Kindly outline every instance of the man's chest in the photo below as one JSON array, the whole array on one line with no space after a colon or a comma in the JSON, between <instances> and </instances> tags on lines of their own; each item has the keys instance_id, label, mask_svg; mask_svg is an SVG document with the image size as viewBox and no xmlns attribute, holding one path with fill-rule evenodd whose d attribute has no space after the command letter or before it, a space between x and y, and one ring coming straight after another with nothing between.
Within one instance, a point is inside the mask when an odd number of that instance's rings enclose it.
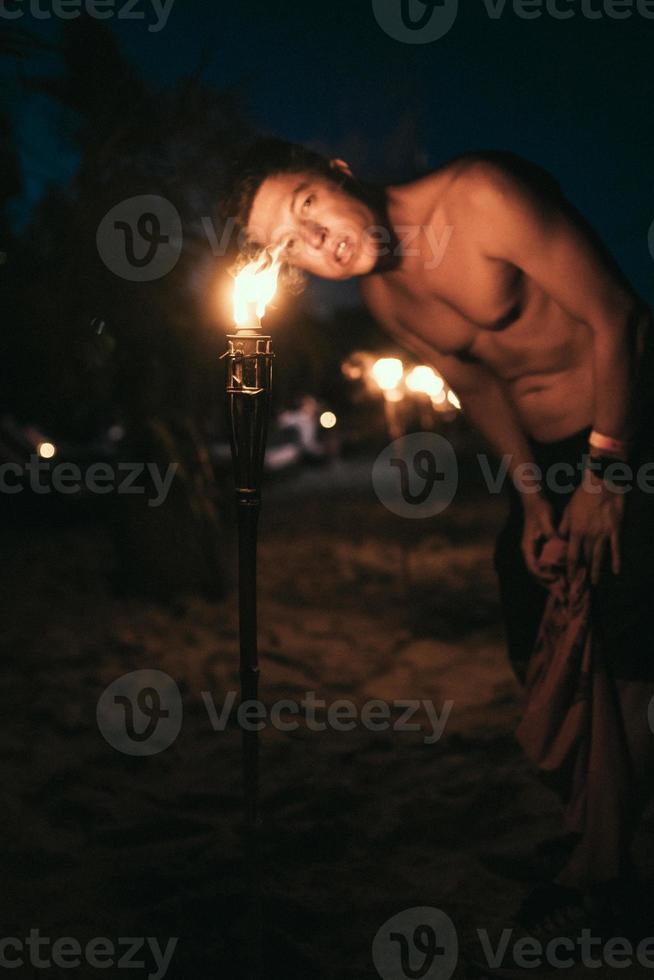
<instances>
[{"instance_id":1,"label":"man's chest","mask_svg":"<svg viewBox=\"0 0 654 980\"><path fill-rule=\"evenodd\" d=\"M402 344L422 356L454 355L482 363L498 376L508 380L537 372L560 370L573 361L578 361L586 335L539 285L510 264L476 257L453 249L436 270L426 270L415 260L403 267L402 276L379 276L364 289L364 296L374 316Z\"/></svg>"},{"instance_id":2,"label":"man's chest","mask_svg":"<svg viewBox=\"0 0 654 980\"><path fill-rule=\"evenodd\" d=\"M486 258L455 242L453 233L448 247L444 249L436 268L431 266L430 252L421 251L404 259L400 270L375 278L364 293L374 313L386 322L388 327L410 332L443 353L451 353L471 348L480 335L504 331L523 316L530 291L524 276L515 266Z\"/></svg>"}]
</instances>

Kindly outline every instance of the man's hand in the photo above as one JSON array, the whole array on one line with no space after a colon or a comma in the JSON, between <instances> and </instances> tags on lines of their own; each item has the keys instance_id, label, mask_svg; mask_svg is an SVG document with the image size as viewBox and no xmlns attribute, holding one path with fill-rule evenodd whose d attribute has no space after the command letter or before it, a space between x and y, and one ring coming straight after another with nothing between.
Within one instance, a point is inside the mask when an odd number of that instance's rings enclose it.
<instances>
[{"instance_id":1,"label":"man's hand","mask_svg":"<svg viewBox=\"0 0 654 980\"><path fill-rule=\"evenodd\" d=\"M540 553L546 541L558 535L554 524L551 506L540 494L523 495L524 517L524 528L522 542L522 549L524 558L530 573L544 585L549 584L554 578L545 574L539 564Z\"/></svg>"},{"instance_id":2,"label":"man's hand","mask_svg":"<svg viewBox=\"0 0 654 980\"><path fill-rule=\"evenodd\" d=\"M598 585L604 560L610 549L612 572L619 575L621 565L620 546L620 534L625 502L624 495L609 487L604 480L587 471L584 475L584 480L575 492L566 509L560 527L560 534L568 540L568 578L572 577L582 562L589 571L592 584Z\"/></svg>"}]
</instances>

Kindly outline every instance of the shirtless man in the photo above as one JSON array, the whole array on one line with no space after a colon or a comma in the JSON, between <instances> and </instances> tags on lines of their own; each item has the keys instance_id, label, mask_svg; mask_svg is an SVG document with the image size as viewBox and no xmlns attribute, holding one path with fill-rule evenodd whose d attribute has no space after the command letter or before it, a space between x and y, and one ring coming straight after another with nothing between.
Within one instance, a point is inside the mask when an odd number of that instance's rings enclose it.
<instances>
[{"instance_id":1,"label":"shirtless man","mask_svg":"<svg viewBox=\"0 0 654 980\"><path fill-rule=\"evenodd\" d=\"M624 539L625 509L633 508L629 496L616 493L603 476L609 458L634 460L634 445L642 442L651 315L587 225L564 198L553 179L538 168L507 154L469 154L408 185L374 189L357 182L346 164L279 141L263 141L242 162L230 207L252 239L263 246L282 246L288 263L326 279L360 278L363 299L376 320L402 344L436 367L458 395L466 417L499 456L510 458L510 474L522 473L521 464L589 455L597 457L597 472L588 472L567 495L513 491L514 507L497 559L511 654L518 673L523 676L546 596L539 556L544 541L558 534L566 540L569 574L583 563L612 618L618 622L637 600L637 627L617 645L615 677L621 693L623 718L634 761L634 776L645 796L654 767L646 709L654 691L653 652L642 648L654 635L650 599L654 585L654 498L641 502L632 522L634 539L650 533L649 552L628 560L638 545ZM583 889L594 883L576 880L571 873L565 883Z\"/></svg>"}]
</instances>

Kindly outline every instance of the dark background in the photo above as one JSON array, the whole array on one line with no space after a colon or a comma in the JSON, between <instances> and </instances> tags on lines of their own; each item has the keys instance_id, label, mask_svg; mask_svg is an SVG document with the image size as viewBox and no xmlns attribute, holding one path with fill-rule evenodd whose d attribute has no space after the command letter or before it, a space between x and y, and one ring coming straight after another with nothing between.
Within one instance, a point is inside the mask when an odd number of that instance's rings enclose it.
<instances>
[{"instance_id":1,"label":"dark background","mask_svg":"<svg viewBox=\"0 0 654 980\"><path fill-rule=\"evenodd\" d=\"M182 77L197 73L211 87L238 94L250 122L258 128L342 154L367 175L398 178L441 162L465 150L480 148L508 149L527 156L551 171L604 237L638 287L650 300L652 293L647 234L651 221L652 76L650 58L653 23L634 11L629 19L584 18L580 4L569 5L577 14L571 20L557 20L544 13L539 20L523 20L507 5L501 18L490 18L483 3L461 4L455 27L439 41L425 45L402 45L381 31L369 4L307 4L292 1L274 6L261 0L213 9L198 0L175 4L165 28L156 34L146 30L156 22L149 8L144 21L112 19L104 22L116 34L121 50L139 76L155 90L168 90ZM31 57L21 70L7 61L4 104L19 144L25 183L22 195L8 206L21 224L48 182L73 175L79 155L61 130L61 115L38 96L28 97L19 77L46 70L56 74L60 58ZM61 36L61 25L26 17L13 23L51 39Z\"/></svg>"}]
</instances>

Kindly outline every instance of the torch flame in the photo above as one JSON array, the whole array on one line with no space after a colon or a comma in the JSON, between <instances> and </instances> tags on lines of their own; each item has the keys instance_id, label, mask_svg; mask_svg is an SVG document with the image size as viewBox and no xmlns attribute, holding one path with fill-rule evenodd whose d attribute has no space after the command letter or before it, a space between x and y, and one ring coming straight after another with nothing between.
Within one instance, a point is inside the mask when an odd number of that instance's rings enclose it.
<instances>
[{"instance_id":1,"label":"torch flame","mask_svg":"<svg viewBox=\"0 0 654 980\"><path fill-rule=\"evenodd\" d=\"M234 310L234 320L239 328L259 327L267 308L276 293L280 269L279 250L275 251L264 250L257 259L247 264L235 277L233 298Z\"/></svg>"}]
</instances>

